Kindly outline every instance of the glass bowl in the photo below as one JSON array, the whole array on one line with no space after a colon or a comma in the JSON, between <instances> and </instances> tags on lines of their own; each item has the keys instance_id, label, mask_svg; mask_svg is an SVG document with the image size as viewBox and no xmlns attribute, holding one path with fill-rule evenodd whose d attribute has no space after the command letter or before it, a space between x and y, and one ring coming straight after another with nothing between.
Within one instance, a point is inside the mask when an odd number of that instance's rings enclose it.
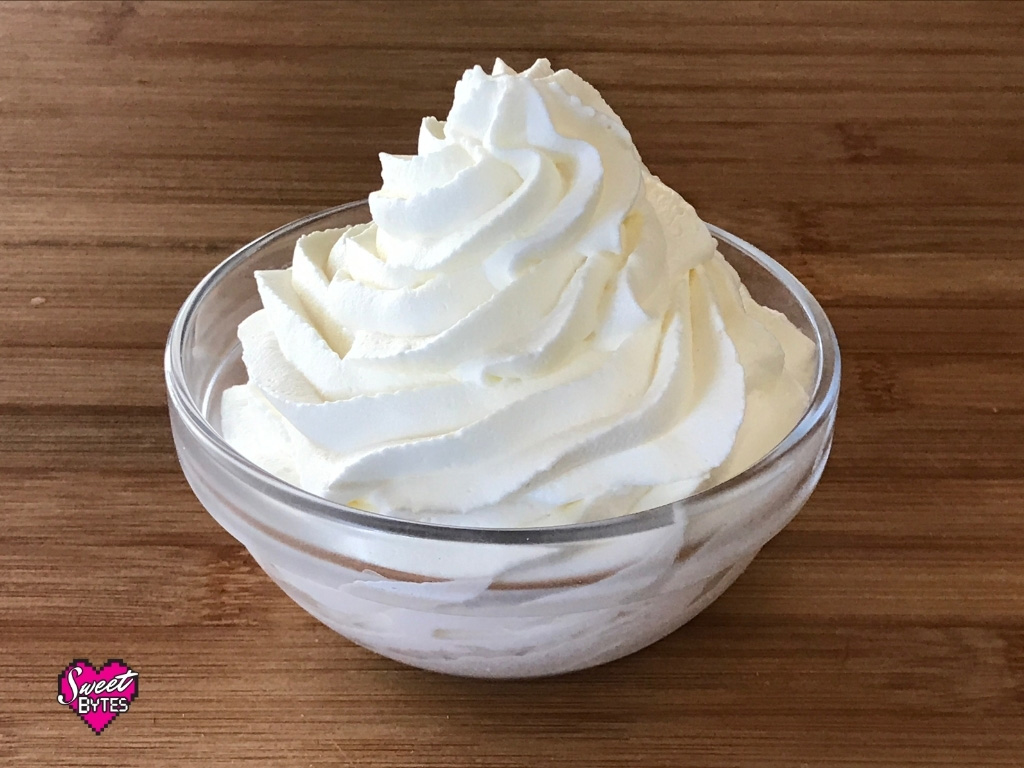
<instances>
[{"instance_id":1,"label":"glass bowl","mask_svg":"<svg viewBox=\"0 0 1024 768\"><path fill-rule=\"evenodd\" d=\"M840 380L840 356L833 329L817 301L789 272L757 248L722 230L710 227L725 258L735 267L755 299L785 314L817 344L819 369L810 405L793 431L761 461L731 480L673 504L602 521L559 527L512 529L450 527L391 518L331 503L276 478L242 457L219 434L219 402L224 389L247 380L236 330L239 322L260 307L253 272L289 266L295 241L302 234L369 221L369 207L362 201L323 211L284 226L247 245L214 269L191 293L173 323L164 357L172 433L183 472L201 503L294 601L335 631L377 653L416 667L463 676L504 678L552 675L601 664L637 651L672 632L710 604L741 574L761 548L791 520L817 485L831 446Z\"/></svg>"}]
</instances>

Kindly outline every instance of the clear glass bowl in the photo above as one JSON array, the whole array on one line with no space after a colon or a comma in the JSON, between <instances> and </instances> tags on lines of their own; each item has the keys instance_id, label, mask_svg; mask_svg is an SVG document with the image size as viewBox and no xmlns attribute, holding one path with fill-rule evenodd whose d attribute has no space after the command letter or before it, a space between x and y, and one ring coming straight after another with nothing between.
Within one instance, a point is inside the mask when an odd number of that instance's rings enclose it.
<instances>
[{"instance_id":1,"label":"clear glass bowl","mask_svg":"<svg viewBox=\"0 0 1024 768\"><path fill-rule=\"evenodd\" d=\"M819 353L817 382L808 411L784 441L754 466L732 480L670 505L595 523L532 529L478 529L409 522L356 510L316 497L265 472L232 449L218 433L220 396L227 387L246 381L236 329L239 322L260 307L253 271L289 266L296 238L306 233L370 220L365 200L321 212L280 228L247 245L212 271L187 298L171 329L164 359L173 434L182 469L199 500L216 520L246 547L267 574L304 609L344 636L380 654L414 666L457 675L506 678L551 675L601 664L637 651L672 632L710 604L742 573L760 549L790 521L814 489L829 455L840 382L840 356L833 329L817 301L788 271L755 247L721 229L711 228L726 259L736 268L755 299L784 313L815 342Z\"/></svg>"}]
</instances>

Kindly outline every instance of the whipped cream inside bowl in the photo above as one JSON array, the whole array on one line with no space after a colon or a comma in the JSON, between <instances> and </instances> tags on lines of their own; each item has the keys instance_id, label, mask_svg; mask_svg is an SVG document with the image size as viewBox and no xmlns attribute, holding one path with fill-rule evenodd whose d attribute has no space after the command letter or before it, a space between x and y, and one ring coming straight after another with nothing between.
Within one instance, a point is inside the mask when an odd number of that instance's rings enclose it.
<instances>
[{"instance_id":1,"label":"whipped cream inside bowl","mask_svg":"<svg viewBox=\"0 0 1024 768\"><path fill-rule=\"evenodd\" d=\"M249 382L225 391L221 411L223 437L244 456L279 477L331 501L387 515L451 525L510 528L569 524L623 515L675 501L738 474L765 455L796 425L806 408L816 372L816 346L780 313L754 302L692 206L646 169L624 125L593 87L568 70L553 71L544 59L518 75L498 59L491 75L476 66L459 81L447 120L424 119L415 156L381 155L382 187L369 198L372 223L306 235L297 241L291 268L256 273L263 307L238 326Z\"/></svg>"}]
</instances>

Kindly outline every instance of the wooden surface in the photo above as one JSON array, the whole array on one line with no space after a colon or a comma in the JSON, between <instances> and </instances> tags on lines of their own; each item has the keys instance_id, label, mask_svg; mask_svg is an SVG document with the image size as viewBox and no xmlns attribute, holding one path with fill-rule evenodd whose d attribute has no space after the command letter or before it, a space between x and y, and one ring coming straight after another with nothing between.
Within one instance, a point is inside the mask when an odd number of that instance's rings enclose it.
<instances>
[{"instance_id":1,"label":"wooden surface","mask_svg":"<svg viewBox=\"0 0 1024 768\"><path fill-rule=\"evenodd\" d=\"M1024 755L1024 4L980 3L502 4L1 4L0 9L0 740L0 764L14 766L718 766L1021 766ZM843 392L832 460L811 503L724 597L682 631L627 660L555 680L502 683L451 679L406 668L353 646L296 608L199 506L177 468L164 403L162 346L174 312L196 281L237 246L299 215L363 196L378 185L377 151L412 151L420 116L445 113L461 70L499 55L521 68L543 54L592 81L622 116L648 165L695 204L704 217L765 247L807 283L833 318L844 354ZM140 697L100 738L55 702L55 675L74 657L126 659L140 674Z\"/></svg>"}]
</instances>

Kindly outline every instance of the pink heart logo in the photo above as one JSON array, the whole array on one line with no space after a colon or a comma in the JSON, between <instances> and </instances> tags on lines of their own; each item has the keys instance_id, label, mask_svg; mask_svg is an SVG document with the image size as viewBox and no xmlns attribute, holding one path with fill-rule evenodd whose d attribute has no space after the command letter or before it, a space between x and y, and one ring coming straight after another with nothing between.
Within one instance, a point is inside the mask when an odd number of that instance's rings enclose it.
<instances>
[{"instance_id":1,"label":"pink heart logo","mask_svg":"<svg viewBox=\"0 0 1024 768\"><path fill-rule=\"evenodd\" d=\"M120 714L128 711L130 704L138 696L138 674L120 659L111 659L98 670L87 660L75 659L58 675L58 690L57 701L75 712L98 736Z\"/></svg>"}]
</instances>

